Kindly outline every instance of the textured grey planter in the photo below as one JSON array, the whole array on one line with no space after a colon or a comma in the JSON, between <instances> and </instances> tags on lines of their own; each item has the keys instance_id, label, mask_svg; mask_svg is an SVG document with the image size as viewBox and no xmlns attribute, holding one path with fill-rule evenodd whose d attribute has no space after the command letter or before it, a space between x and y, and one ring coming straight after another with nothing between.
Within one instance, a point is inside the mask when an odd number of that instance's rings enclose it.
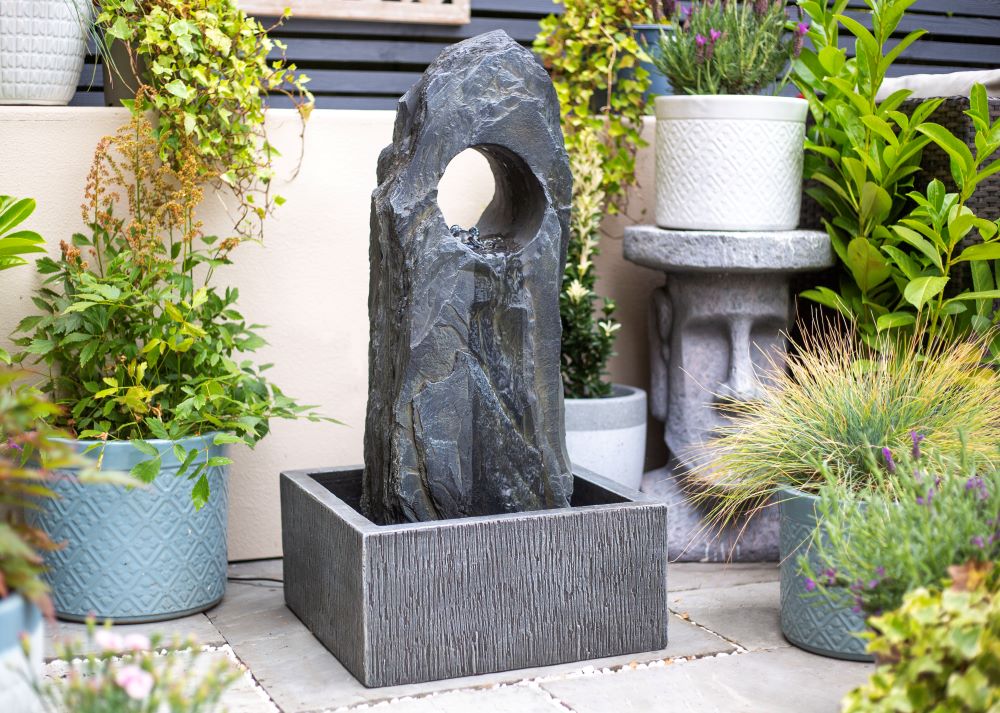
<instances>
[{"instance_id":1,"label":"textured grey planter","mask_svg":"<svg viewBox=\"0 0 1000 713\"><path fill-rule=\"evenodd\" d=\"M43 620L40 611L16 593L0 599L0 710L5 712L30 713L41 710L41 706L29 683L32 678L38 679L42 674ZM31 644L31 661L25 659L20 641L21 634L27 634Z\"/></svg>"},{"instance_id":2,"label":"textured grey planter","mask_svg":"<svg viewBox=\"0 0 1000 713\"><path fill-rule=\"evenodd\" d=\"M857 661L870 662L874 659L865 652L865 642L856 635L866 629L864 616L853 612L850 607L835 603L824 597L806 592L804 580L798 569L798 557L807 552L814 571L822 568L813 549L806 550L816 526L816 497L787 487L779 494L781 575L780 586L780 619L782 631L786 639L796 646L810 652L835 658Z\"/></svg>"},{"instance_id":3,"label":"textured grey planter","mask_svg":"<svg viewBox=\"0 0 1000 713\"><path fill-rule=\"evenodd\" d=\"M361 467L282 473L281 498L286 604L364 685L371 687L411 683L661 649L667 644L666 537L667 507L594 474L576 471L572 508L377 527L358 511L362 482Z\"/></svg>"},{"instance_id":4,"label":"textured grey planter","mask_svg":"<svg viewBox=\"0 0 1000 713\"><path fill-rule=\"evenodd\" d=\"M638 490L641 485L645 455L647 412L646 392L641 389L614 383L611 396L604 398L564 399L566 443L572 465L597 473L631 489Z\"/></svg>"},{"instance_id":5,"label":"textured grey planter","mask_svg":"<svg viewBox=\"0 0 1000 713\"><path fill-rule=\"evenodd\" d=\"M130 490L112 485L82 484L72 477L58 479L52 487L60 498L40 503L41 509L29 515L33 523L46 531L56 542L67 542L64 548L45 556L55 609L60 618L79 621L94 613L99 619L110 618L119 623L154 621L185 616L211 607L223 598L227 571L228 466L209 468L210 499L200 511L195 511L190 495L193 481L176 476L179 466L170 441L150 440L162 455L162 473L148 488ZM102 463L103 470L127 472L138 462L147 458L126 441L107 442ZM213 434L180 441L186 447L203 449L195 463L223 454L223 447L212 445ZM76 441L77 449L84 451L91 442ZM87 455L96 459L99 449Z\"/></svg>"}]
</instances>

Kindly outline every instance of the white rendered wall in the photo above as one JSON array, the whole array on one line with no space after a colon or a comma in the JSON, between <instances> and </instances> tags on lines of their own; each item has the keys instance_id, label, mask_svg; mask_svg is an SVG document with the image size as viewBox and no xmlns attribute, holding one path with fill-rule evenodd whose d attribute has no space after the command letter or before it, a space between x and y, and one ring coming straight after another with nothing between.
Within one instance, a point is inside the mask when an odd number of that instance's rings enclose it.
<instances>
[{"instance_id":1,"label":"white rendered wall","mask_svg":"<svg viewBox=\"0 0 1000 713\"><path fill-rule=\"evenodd\" d=\"M344 422L346 426L275 421L270 435L253 452L241 447L234 452L230 533L230 559L276 556L281 553L278 472L285 469L361 463L367 388L367 306L369 211L378 154L391 139L394 112L315 110L307 128L303 163L295 181L287 182L299 152L297 117L292 111L273 110L268 119L272 142L285 154L277 163L277 191L288 200L266 227L265 246L244 245L234 255L235 265L219 273L219 281L240 287L240 308L249 321L270 325L263 334L270 344L257 354L261 362L274 362L270 377L288 394ZM83 229L80 210L85 180L97 141L128 119L123 109L2 107L0 111L0 194L36 198L39 207L26 226L43 234L51 251L57 254L60 241ZM655 273L626 263L621 257L621 219L611 219L599 264L603 277L600 288L618 300L623 327L611 369L614 380L646 388L648 382L646 307L650 290L663 280ZM461 156L447 173L441 207L450 221L471 226L493 193L483 160L473 153ZM0 344L11 347L7 336L22 316L34 310L30 297L40 279L29 266L0 275ZM205 201L206 232L226 232L225 209L215 196ZM652 180L652 152L646 149L640 161L640 179L648 186ZM645 210L639 193L630 203L629 215L640 220ZM654 465L663 431L650 434Z\"/></svg>"}]
</instances>

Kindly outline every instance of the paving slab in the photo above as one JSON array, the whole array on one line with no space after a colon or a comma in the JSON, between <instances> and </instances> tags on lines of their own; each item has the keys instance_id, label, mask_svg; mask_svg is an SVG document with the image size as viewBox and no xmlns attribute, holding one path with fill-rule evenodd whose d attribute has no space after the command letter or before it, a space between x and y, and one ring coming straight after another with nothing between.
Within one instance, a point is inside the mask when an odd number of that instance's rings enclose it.
<instances>
[{"instance_id":1,"label":"paving slab","mask_svg":"<svg viewBox=\"0 0 1000 713\"><path fill-rule=\"evenodd\" d=\"M194 637L198 644L205 646L217 646L225 644L225 639L205 614L197 614L178 619L167 621L144 624L126 624L114 625L114 631L123 635L134 633L150 636L155 633L160 634L163 639L168 641L177 638ZM85 654L94 651L95 647L86 645L86 625L81 623L58 621L46 624L44 655L47 661L57 656L56 643L74 639L81 643L81 649Z\"/></svg>"},{"instance_id":2,"label":"paving slab","mask_svg":"<svg viewBox=\"0 0 1000 713\"><path fill-rule=\"evenodd\" d=\"M390 702L351 708L337 709L343 711L386 711L386 713L468 713L472 711L479 713L552 713L560 710L566 713L566 709L546 693L537 687L530 687L523 685L517 685L484 689L456 691L430 695L425 697L396 700Z\"/></svg>"},{"instance_id":3,"label":"paving slab","mask_svg":"<svg viewBox=\"0 0 1000 713\"><path fill-rule=\"evenodd\" d=\"M721 588L761 582L779 581L780 573L777 562L721 564L720 563L671 563L668 568L668 590L673 591L682 591L709 588Z\"/></svg>"},{"instance_id":4,"label":"paving slab","mask_svg":"<svg viewBox=\"0 0 1000 713\"><path fill-rule=\"evenodd\" d=\"M209 616L239 657L253 672L257 680L285 713L295 713L368 703L449 690L514 682L524 679L568 674L590 668L598 670L675 657L701 656L735 650L731 644L696 626L677 617L672 617L669 625L670 643L665 650L598 660L378 689L367 689L361 685L285 606L281 585L277 583L230 581L223 603L209 612ZM256 568L247 564L230 570L243 577L262 576L263 568ZM270 574L275 573L274 565L268 565Z\"/></svg>"},{"instance_id":5,"label":"paving slab","mask_svg":"<svg viewBox=\"0 0 1000 713\"><path fill-rule=\"evenodd\" d=\"M764 582L725 587L700 589L670 593L669 604L670 610L749 650L761 650L790 646L780 632L779 609L780 598L778 582Z\"/></svg>"},{"instance_id":6,"label":"paving slab","mask_svg":"<svg viewBox=\"0 0 1000 713\"><path fill-rule=\"evenodd\" d=\"M794 648L784 648L770 651L752 652L684 661L615 673L580 676L541 683L541 687L574 713L664 713L668 711L683 711L687 713L803 713L833 713L839 710L839 700L845 693L863 682L874 669L874 665L840 661L812 655Z\"/></svg>"}]
</instances>

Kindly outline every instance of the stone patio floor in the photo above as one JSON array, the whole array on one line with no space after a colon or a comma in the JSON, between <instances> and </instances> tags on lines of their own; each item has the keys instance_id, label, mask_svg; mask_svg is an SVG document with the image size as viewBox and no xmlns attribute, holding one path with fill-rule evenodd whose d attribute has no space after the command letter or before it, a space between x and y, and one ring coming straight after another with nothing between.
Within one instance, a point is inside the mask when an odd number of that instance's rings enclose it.
<instances>
[{"instance_id":1,"label":"stone patio floor","mask_svg":"<svg viewBox=\"0 0 1000 713\"><path fill-rule=\"evenodd\" d=\"M380 689L367 689L355 680L283 604L280 559L231 564L229 586L223 602L206 613L171 622L119 627L123 631L193 634L215 656L227 656L243 663L248 673L223 699L230 713L308 713L370 710L388 713L599 713L735 711L817 713L838 710L841 696L869 676L872 665L838 661L801 652L784 641L778 625L778 570L775 564L676 564L669 566L670 609L669 646L661 651L599 660ZM83 625L60 623L50 630L46 653L51 659L53 638L82 635ZM50 662L49 671L56 674L61 664Z\"/></svg>"}]
</instances>

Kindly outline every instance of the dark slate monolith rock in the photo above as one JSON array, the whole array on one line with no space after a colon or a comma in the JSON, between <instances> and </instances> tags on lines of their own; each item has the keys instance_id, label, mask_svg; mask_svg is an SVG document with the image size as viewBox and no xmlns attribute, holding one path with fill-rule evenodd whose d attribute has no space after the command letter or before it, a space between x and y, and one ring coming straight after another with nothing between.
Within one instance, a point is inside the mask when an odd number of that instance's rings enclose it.
<instances>
[{"instance_id":1,"label":"dark slate monolith rock","mask_svg":"<svg viewBox=\"0 0 1000 713\"><path fill-rule=\"evenodd\" d=\"M566 253L572 181L562 137L558 101L548 76L532 55L500 30L465 41L446 49L398 104L393 142L380 156L371 213L369 395L365 436L364 511L379 525L568 507L572 481L563 435L558 298ZM469 147L486 157L495 175L495 195L476 226L448 226L437 204L437 185L451 159Z\"/></svg>"}]
</instances>

